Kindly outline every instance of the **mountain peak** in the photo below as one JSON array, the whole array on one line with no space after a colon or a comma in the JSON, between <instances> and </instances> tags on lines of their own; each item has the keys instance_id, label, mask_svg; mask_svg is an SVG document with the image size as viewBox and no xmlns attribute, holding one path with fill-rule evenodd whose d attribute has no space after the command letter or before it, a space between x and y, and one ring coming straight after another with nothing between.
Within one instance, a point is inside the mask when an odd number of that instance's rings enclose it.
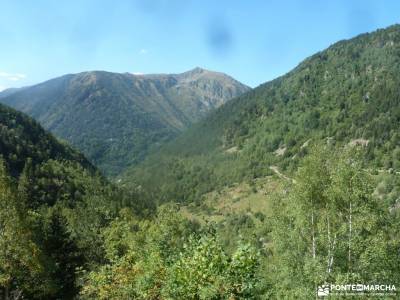
<instances>
[{"instance_id":1,"label":"mountain peak","mask_svg":"<svg viewBox=\"0 0 400 300\"><path fill-rule=\"evenodd\" d=\"M192 69L177 75L182 75L186 77L194 76L196 75L200 75L208 73L212 73L212 72L207 70L200 67L196 67Z\"/></svg>"},{"instance_id":2,"label":"mountain peak","mask_svg":"<svg viewBox=\"0 0 400 300\"><path fill-rule=\"evenodd\" d=\"M200 67L195 67L194 69L190 70L189 71L189 72L196 73L202 73L208 71Z\"/></svg>"},{"instance_id":3,"label":"mountain peak","mask_svg":"<svg viewBox=\"0 0 400 300\"><path fill-rule=\"evenodd\" d=\"M80 150L107 174L117 174L130 165L136 164L145 157L150 147L157 147L160 143L171 139L192 123L204 117L210 111L218 107L227 101L247 91L249 88L239 82L229 78L221 73L207 71L201 68L196 68L185 73L175 74L147 74L142 76L126 73L114 73L103 71L91 71L66 75L13 93L5 97L0 97L0 101L23 111L38 119L45 127L61 138L67 140Z\"/></svg>"}]
</instances>

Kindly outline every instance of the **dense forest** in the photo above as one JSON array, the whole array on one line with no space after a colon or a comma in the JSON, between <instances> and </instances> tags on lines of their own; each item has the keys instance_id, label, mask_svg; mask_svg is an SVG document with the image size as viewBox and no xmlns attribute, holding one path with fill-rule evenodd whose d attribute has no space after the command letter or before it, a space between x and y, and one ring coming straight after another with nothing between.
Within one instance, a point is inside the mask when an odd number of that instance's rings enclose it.
<instances>
[{"instance_id":1,"label":"dense forest","mask_svg":"<svg viewBox=\"0 0 400 300\"><path fill-rule=\"evenodd\" d=\"M232 100L186 131L171 143L153 151L145 161L114 181L106 177L81 154L46 131L34 119L0 104L0 293L4 299L306 299L315 299L317 287L327 283L344 284L351 283L400 285L400 215L399 211L400 183L399 173L400 143L398 132L399 115L400 25L338 43L307 59L291 72Z\"/></svg>"}]
</instances>

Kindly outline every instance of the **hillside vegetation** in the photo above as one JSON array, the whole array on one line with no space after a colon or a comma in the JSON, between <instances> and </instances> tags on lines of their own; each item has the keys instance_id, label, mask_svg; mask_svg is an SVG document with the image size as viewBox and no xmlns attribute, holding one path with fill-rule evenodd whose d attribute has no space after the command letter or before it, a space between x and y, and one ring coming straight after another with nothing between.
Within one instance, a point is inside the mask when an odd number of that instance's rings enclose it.
<instances>
[{"instance_id":1,"label":"hillside vegetation","mask_svg":"<svg viewBox=\"0 0 400 300\"><path fill-rule=\"evenodd\" d=\"M108 175L116 175L131 165L135 165L145 157L151 148L157 148L164 142L170 140L192 123L204 117L207 113L234 97L246 92L249 88L224 74L197 68L181 74L135 75L127 73L121 74L98 71L67 75L30 87L21 89L4 91L0 96L0 101L32 116L55 135L69 142L83 153L99 168Z\"/></svg>"},{"instance_id":2,"label":"hillside vegetation","mask_svg":"<svg viewBox=\"0 0 400 300\"><path fill-rule=\"evenodd\" d=\"M18 176L22 171L28 159L30 160L33 165L39 165L50 160L58 160L74 162L94 171L94 167L88 162L84 156L67 145L61 143L48 133L35 121L31 118L5 106L0 104L0 146L2 158L5 160L7 168L13 171L13 175Z\"/></svg>"},{"instance_id":3,"label":"hillside vegetation","mask_svg":"<svg viewBox=\"0 0 400 300\"><path fill-rule=\"evenodd\" d=\"M218 300L247 299L315 299L318 286L326 284L381 284L400 287L400 215L399 138L398 133L399 109L400 25L340 42L308 59L287 75L265 84L223 105L172 142L153 152L143 163L125 173L118 184L110 183L80 154L57 140L24 114L0 105L0 294L5 299L98 299L105 300L138 299ZM398 297L398 291L382 297ZM374 296L370 291L364 297Z\"/></svg>"},{"instance_id":4,"label":"hillside vegetation","mask_svg":"<svg viewBox=\"0 0 400 300\"><path fill-rule=\"evenodd\" d=\"M0 294L3 299L17 299L22 296L28 299L71 299L78 291L76 269L101 260L103 253L97 235L102 226L106 225L121 206L128 206L135 211L146 215L146 210L151 204L140 205L133 192L127 193L118 190L107 182L97 169L81 154L67 145L61 143L31 118L19 112L0 104Z\"/></svg>"},{"instance_id":5,"label":"hillside vegetation","mask_svg":"<svg viewBox=\"0 0 400 300\"><path fill-rule=\"evenodd\" d=\"M272 174L271 166L277 166L284 172L292 173L307 151L309 144L321 142L339 147L361 145L365 150L364 163L375 169L400 170L400 135L398 129L400 118L400 76L400 26L396 25L386 29L362 35L352 39L338 42L327 49L308 58L286 75L264 84L224 105L157 152L136 168L131 168L122 178L126 184L138 184L156 192L160 200L194 201L207 192L226 185Z\"/></svg>"},{"instance_id":6,"label":"hillside vegetation","mask_svg":"<svg viewBox=\"0 0 400 300\"><path fill-rule=\"evenodd\" d=\"M173 206L161 207L156 211L152 203L141 201L137 194L144 196L143 192L121 190L108 183L82 155L57 141L53 136L42 129L38 123L25 115L0 104L0 153L0 296L5 299L94 299L161 298L161 283L164 296L170 298L186 298L197 290L196 282L203 281L205 298L214 294L250 295L256 278L257 256L254 248L243 242L234 254L226 252L219 243L215 233L183 218ZM206 269L209 277L216 281L212 290L208 290L208 278L203 276ZM188 265L194 254L198 258ZM185 255L178 259L180 251L184 251ZM198 270L188 277L193 268ZM216 266L209 271L210 263ZM204 255L210 255L204 262Z\"/></svg>"}]
</instances>

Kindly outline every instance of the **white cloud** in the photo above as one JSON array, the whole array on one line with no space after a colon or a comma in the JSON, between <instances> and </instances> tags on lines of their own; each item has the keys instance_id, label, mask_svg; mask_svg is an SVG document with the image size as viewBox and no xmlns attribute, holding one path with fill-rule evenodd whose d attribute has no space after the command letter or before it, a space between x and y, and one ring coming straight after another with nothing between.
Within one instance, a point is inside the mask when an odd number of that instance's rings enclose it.
<instances>
[{"instance_id":1,"label":"white cloud","mask_svg":"<svg viewBox=\"0 0 400 300\"><path fill-rule=\"evenodd\" d=\"M140 72L134 72L131 74L139 76L141 75L144 75L144 73Z\"/></svg>"},{"instance_id":2,"label":"white cloud","mask_svg":"<svg viewBox=\"0 0 400 300\"><path fill-rule=\"evenodd\" d=\"M0 84L0 92L8 88L4 87L6 86L1 86Z\"/></svg>"},{"instance_id":3,"label":"white cloud","mask_svg":"<svg viewBox=\"0 0 400 300\"><path fill-rule=\"evenodd\" d=\"M22 79L26 78L26 76L25 74L15 73L14 74L5 72L4 71L0 71L0 78L11 81L18 81Z\"/></svg>"},{"instance_id":4,"label":"white cloud","mask_svg":"<svg viewBox=\"0 0 400 300\"><path fill-rule=\"evenodd\" d=\"M142 48L139 52L139 54L144 55L146 55L148 52L148 50L143 48L143 50Z\"/></svg>"}]
</instances>

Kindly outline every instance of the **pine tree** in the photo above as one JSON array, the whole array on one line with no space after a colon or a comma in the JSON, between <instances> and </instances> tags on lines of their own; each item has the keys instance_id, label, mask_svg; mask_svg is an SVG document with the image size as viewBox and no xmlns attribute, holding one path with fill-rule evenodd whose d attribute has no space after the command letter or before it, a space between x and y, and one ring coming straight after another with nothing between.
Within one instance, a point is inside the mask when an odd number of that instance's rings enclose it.
<instances>
[{"instance_id":1,"label":"pine tree","mask_svg":"<svg viewBox=\"0 0 400 300\"><path fill-rule=\"evenodd\" d=\"M46 291L49 292L51 288L48 282L42 254L40 249L34 238L34 234L31 229L30 223L26 215L28 212L24 208L23 203L19 198L16 190L6 172L3 162L0 159L0 287L3 291L4 298L7 299L13 295L22 295L33 294L40 295Z\"/></svg>"}]
</instances>

